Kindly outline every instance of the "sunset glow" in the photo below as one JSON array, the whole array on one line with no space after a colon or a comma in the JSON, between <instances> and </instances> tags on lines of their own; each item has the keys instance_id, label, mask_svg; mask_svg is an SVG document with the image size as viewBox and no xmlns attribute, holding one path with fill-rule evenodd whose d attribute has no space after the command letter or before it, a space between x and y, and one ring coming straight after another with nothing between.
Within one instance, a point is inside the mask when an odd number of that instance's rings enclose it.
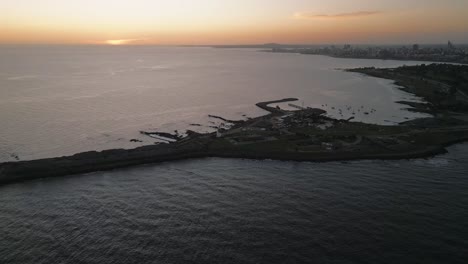
<instances>
[{"instance_id":1,"label":"sunset glow","mask_svg":"<svg viewBox=\"0 0 468 264\"><path fill-rule=\"evenodd\" d=\"M173 1L147 0L126 1L122 0L81 1L33 0L5 0L0 3L0 43L53 43L121 45L130 44L231 44L276 42L287 43L324 43L347 42L355 43L412 42L430 43L441 42L451 39L457 42L468 42L468 18L465 13L468 8L468 1L460 0L437 1L433 0L415 0L410 2L402 0L386 1L373 1L369 0L351 1L330 0L326 2L315 0L278 0L274 1L260 0L231 0L223 1L201 0L177 0Z\"/></svg>"},{"instance_id":2,"label":"sunset glow","mask_svg":"<svg viewBox=\"0 0 468 264\"><path fill-rule=\"evenodd\" d=\"M126 43L126 41L124 40L107 40L106 43L110 45L121 45Z\"/></svg>"},{"instance_id":3,"label":"sunset glow","mask_svg":"<svg viewBox=\"0 0 468 264\"><path fill-rule=\"evenodd\" d=\"M113 45L124 45L132 43L132 42L141 41L141 39L119 39L115 40L109 40L105 41L106 44Z\"/></svg>"}]
</instances>

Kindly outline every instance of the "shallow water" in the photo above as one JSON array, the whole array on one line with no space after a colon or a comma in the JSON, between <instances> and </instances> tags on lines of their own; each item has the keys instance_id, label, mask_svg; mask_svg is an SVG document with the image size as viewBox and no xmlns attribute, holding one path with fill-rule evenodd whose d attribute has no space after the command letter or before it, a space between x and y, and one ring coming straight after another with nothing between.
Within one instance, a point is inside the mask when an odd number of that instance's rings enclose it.
<instances>
[{"instance_id":1,"label":"shallow water","mask_svg":"<svg viewBox=\"0 0 468 264\"><path fill-rule=\"evenodd\" d=\"M40 264L69 263L399 263L466 263L468 243L468 143L450 147L450 153L426 160L308 163L222 159L215 158L177 162L53 179L46 179L0 187L0 263Z\"/></svg>"},{"instance_id":2,"label":"shallow water","mask_svg":"<svg viewBox=\"0 0 468 264\"><path fill-rule=\"evenodd\" d=\"M223 49L203 48L52 46L0 46L0 161L15 160L17 156L21 160L68 155L83 151L116 148L132 148L152 143L156 140L140 135L139 130L152 130L167 131L191 129L201 131L210 131L210 121L207 114L221 115L230 119L242 119L246 115L252 117L266 114L255 106L256 102L291 97L302 99L296 104L326 108L333 115L340 118L348 118L355 112L357 119L368 122L389 124L420 116L400 109L406 107L393 102L400 100L419 100L413 96L396 89L391 81L362 76L354 73L347 73L336 69L368 66L387 67L417 64L422 62L381 61L376 60L340 59L318 56L309 56L294 54L273 54L250 49ZM368 116L363 113L372 109L378 111ZM142 143L131 143L130 139L140 139ZM338 114L338 108L344 109L343 117ZM203 127L191 126L192 123L200 123ZM346 110L346 105L353 106L354 110Z\"/></svg>"}]
</instances>

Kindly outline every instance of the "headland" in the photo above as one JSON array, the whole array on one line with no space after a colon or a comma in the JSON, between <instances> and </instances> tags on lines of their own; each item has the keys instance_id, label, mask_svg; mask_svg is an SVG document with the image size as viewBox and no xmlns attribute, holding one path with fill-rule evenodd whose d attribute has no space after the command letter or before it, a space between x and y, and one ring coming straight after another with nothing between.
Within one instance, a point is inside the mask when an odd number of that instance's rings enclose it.
<instances>
[{"instance_id":1,"label":"headland","mask_svg":"<svg viewBox=\"0 0 468 264\"><path fill-rule=\"evenodd\" d=\"M195 158L216 157L258 159L269 159L291 161L310 161L319 162L370 159L407 159L428 157L446 152L445 146L468 140L468 101L465 97L466 82L462 78L468 70L468 66L440 65L425 65L392 69L382 69L368 68L348 70L376 77L393 79L405 90L424 98L427 103L401 102L412 106L412 111L420 111L433 114L432 118L419 119L402 123L396 126L375 125L328 117L327 112L321 109L297 106L291 103L299 99L293 98L258 103L257 106L269 112L267 115L240 121L213 116L228 124L219 128L217 132L202 134L187 130L186 136L155 132L143 132L148 134L172 139L170 143L146 146L130 150L118 149L95 152L87 152L69 156L30 161L11 162L0 164L0 184L49 177L54 177L108 170L144 164ZM292 111L270 106L275 103L289 103L298 110ZM437 67L446 67L438 69L439 74L430 74Z\"/></svg>"}]
</instances>

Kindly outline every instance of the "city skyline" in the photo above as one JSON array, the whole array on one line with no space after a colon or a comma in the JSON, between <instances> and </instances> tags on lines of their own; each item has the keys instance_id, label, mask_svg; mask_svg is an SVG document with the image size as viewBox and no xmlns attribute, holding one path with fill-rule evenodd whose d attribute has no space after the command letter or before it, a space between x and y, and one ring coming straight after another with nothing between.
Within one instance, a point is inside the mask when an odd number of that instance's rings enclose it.
<instances>
[{"instance_id":1,"label":"city skyline","mask_svg":"<svg viewBox=\"0 0 468 264\"><path fill-rule=\"evenodd\" d=\"M409 3L403 0L385 1L347 1L331 0L326 2L298 0L288 1L268 1L264 0L244 1L215 1L207 0L151 1L147 0L127 1L122 0L112 1L107 0L99 1L84 0L80 2L48 0L41 1L23 0L6 0L1 4L0 19L0 44L71 44L140 45L144 44L177 45L257 44L275 42L293 44L349 43L374 44L446 43L449 39L456 43L468 43L468 19L465 15L468 6L468 2L459 0L441 1L432 0L428 1L416 0Z\"/></svg>"}]
</instances>

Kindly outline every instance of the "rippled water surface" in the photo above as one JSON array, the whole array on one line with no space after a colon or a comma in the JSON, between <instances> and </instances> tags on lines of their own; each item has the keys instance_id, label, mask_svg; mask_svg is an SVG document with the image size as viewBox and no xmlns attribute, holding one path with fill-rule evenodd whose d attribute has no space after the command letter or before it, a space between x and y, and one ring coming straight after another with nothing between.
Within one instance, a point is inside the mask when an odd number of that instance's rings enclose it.
<instances>
[{"instance_id":1,"label":"rippled water surface","mask_svg":"<svg viewBox=\"0 0 468 264\"><path fill-rule=\"evenodd\" d=\"M421 63L414 62L344 59L293 54L274 54L248 49L222 49L204 48L56 46L0 46L0 162L19 159L24 160L69 155L84 151L117 148L131 148L154 143L153 139L141 135L139 131L157 130L170 132L188 129L209 132L210 121L207 114L219 115L232 119L238 119L266 114L255 106L256 102L292 97L302 99L298 104L326 108L332 115L342 118L351 117L353 110L348 111L346 106L377 110L368 116L356 111L357 120L389 124L420 116L400 109L406 107L394 102L400 100L418 100L413 96L398 90L391 81L367 77L352 73L347 73L337 69L368 66L389 67ZM344 110L343 116L338 115L338 107ZM191 126L194 122L203 126ZM143 142L131 142L132 138Z\"/></svg>"},{"instance_id":2,"label":"rippled water surface","mask_svg":"<svg viewBox=\"0 0 468 264\"><path fill-rule=\"evenodd\" d=\"M206 159L177 162L63 178L39 180L0 187L0 263L44 264L65 263L466 263L468 243L468 143L450 147L450 153L427 160L308 163L222 159Z\"/></svg>"}]
</instances>

